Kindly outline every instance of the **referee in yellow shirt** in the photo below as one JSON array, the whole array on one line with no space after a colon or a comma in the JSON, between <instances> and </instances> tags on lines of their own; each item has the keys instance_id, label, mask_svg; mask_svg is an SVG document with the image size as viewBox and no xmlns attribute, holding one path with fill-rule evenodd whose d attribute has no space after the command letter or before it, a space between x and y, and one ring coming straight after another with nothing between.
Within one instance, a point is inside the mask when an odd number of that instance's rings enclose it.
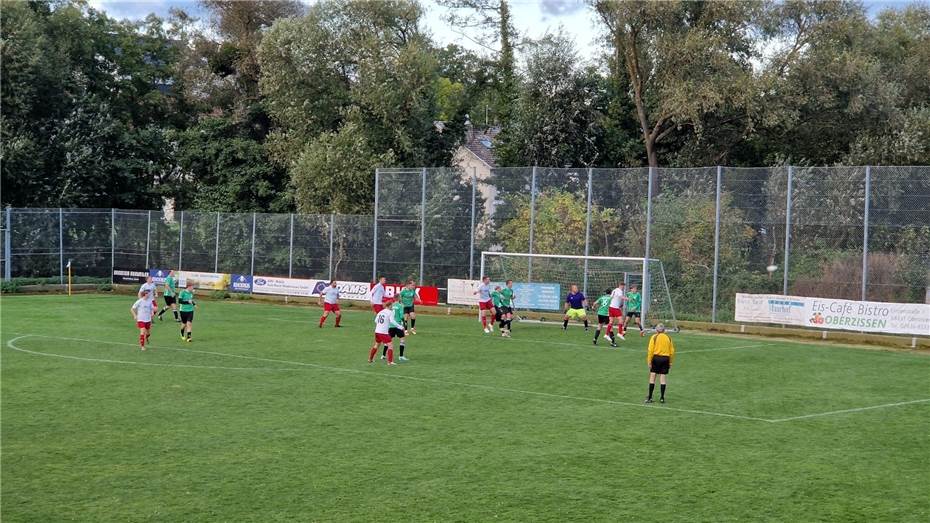
<instances>
[{"instance_id":1,"label":"referee in yellow shirt","mask_svg":"<svg viewBox=\"0 0 930 523\"><path fill-rule=\"evenodd\" d=\"M648 347L647 362L650 371L649 378L648 396L644 402L646 404L654 403L652 398L655 386L656 375L659 375L660 381L660 403L665 403L665 395L667 383L667 375L674 360L675 349L672 340L665 332L665 326L661 323L656 326L656 333L650 339Z\"/></svg>"}]
</instances>

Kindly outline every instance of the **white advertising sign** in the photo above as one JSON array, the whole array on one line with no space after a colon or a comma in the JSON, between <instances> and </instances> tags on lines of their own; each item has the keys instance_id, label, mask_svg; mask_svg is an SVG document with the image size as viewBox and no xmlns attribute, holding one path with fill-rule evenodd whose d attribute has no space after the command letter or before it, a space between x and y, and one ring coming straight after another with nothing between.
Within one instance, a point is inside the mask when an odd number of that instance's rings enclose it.
<instances>
[{"instance_id":1,"label":"white advertising sign","mask_svg":"<svg viewBox=\"0 0 930 523\"><path fill-rule=\"evenodd\" d=\"M258 294L268 294L310 297L318 297L323 289L330 283L324 280L314 280L261 276L253 276L252 281L252 292ZM370 284L365 282L337 281L337 287L340 291L340 299L347 300L370 301Z\"/></svg>"},{"instance_id":2,"label":"white advertising sign","mask_svg":"<svg viewBox=\"0 0 930 523\"><path fill-rule=\"evenodd\" d=\"M480 284L480 280L456 279L448 279L447 284L447 304L472 305L477 305L477 298L474 294Z\"/></svg>"},{"instance_id":3,"label":"white advertising sign","mask_svg":"<svg viewBox=\"0 0 930 523\"><path fill-rule=\"evenodd\" d=\"M739 322L775 323L827 329L834 329L891 334L904 334L930 336L930 304L896 303L857 301L837 299L760 294L747 294L737 293L736 298L735 320Z\"/></svg>"},{"instance_id":4,"label":"white advertising sign","mask_svg":"<svg viewBox=\"0 0 930 523\"><path fill-rule=\"evenodd\" d=\"M224 290L229 286L230 274L187 271L177 271L175 272L179 287L185 287L189 280L194 282L194 287L201 289Z\"/></svg>"}]
</instances>

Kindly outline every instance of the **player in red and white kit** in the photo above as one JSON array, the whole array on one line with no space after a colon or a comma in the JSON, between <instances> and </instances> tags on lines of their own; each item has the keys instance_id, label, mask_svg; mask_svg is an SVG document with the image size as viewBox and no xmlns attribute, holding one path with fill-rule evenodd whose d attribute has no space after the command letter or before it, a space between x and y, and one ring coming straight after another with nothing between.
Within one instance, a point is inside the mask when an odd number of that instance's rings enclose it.
<instances>
[{"instance_id":1,"label":"player in red and white kit","mask_svg":"<svg viewBox=\"0 0 930 523\"><path fill-rule=\"evenodd\" d=\"M477 290L473 292L473 295L478 295L478 300L479 314L482 322L483 330L486 334L493 332L493 324L494 306L491 294L490 280L489 276L483 276Z\"/></svg>"},{"instance_id":2,"label":"player in red and white kit","mask_svg":"<svg viewBox=\"0 0 930 523\"><path fill-rule=\"evenodd\" d=\"M382 276L375 285L371 288L371 304L373 312L376 314L384 309L385 289L386 278Z\"/></svg>"},{"instance_id":3,"label":"player in red and white kit","mask_svg":"<svg viewBox=\"0 0 930 523\"><path fill-rule=\"evenodd\" d=\"M148 293L153 302L153 306L157 309L157 287L154 281L152 276L147 276L145 282L140 286L139 293Z\"/></svg>"},{"instance_id":4,"label":"player in red and white kit","mask_svg":"<svg viewBox=\"0 0 930 523\"><path fill-rule=\"evenodd\" d=\"M140 291L138 300L132 305L130 310L139 331L139 343L142 351L146 351L146 346L150 333L152 319L155 309L154 301L149 293Z\"/></svg>"},{"instance_id":5,"label":"player in red and white kit","mask_svg":"<svg viewBox=\"0 0 930 523\"><path fill-rule=\"evenodd\" d=\"M373 363L378 351L379 345L384 344L387 348L387 365L396 365L393 358L394 354L390 329L395 328L406 333L402 325L396 322L393 311L389 308L384 308L375 315L375 338L369 354L368 363ZM393 301L391 298L385 298L382 304L389 305Z\"/></svg>"},{"instance_id":6,"label":"player in red and white kit","mask_svg":"<svg viewBox=\"0 0 930 523\"><path fill-rule=\"evenodd\" d=\"M340 323L341 319L341 313L338 301L339 299L339 291L337 287L337 283L334 279L331 283L320 292L320 303L323 307L324 311L319 321L319 327L322 328L330 312L335 313L335 327L341 327Z\"/></svg>"},{"instance_id":7,"label":"player in red and white kit","mask_svg":"<svg viewBox=\"0 0 930 523\"><path fill-rule=\"evenodd\" d=\"M609 321L606 331L605 336L609 338L611 342L611 346L617 347L612 332L612 327L616 324L617 330L617 335L621 340L625 340L624 334L623 317L623 308L625 303L628 299L625 294L625 284L621 281L613 291L612 290L609 308Z\"/></svg>"}]
</instances>

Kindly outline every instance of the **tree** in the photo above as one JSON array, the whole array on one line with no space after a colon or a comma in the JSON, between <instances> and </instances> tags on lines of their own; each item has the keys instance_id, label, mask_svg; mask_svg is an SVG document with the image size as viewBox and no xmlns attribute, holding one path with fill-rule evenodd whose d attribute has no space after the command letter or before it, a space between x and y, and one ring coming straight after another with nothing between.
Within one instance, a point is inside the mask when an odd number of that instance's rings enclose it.
<instances>
[{"instance_id":1,"label":"tree","mask_svg":"<svg viewBox=\"0 0 930 523\"><path fill-rule=\"evenodd\" d=\"M633 103L649 165L658 167L660 149L672 134L686 128L700 133L704 116L721 111L730 112L743 121L748 122L753 99L753 81L751 60L754 56L753 39L760 2L700 2L670 1L666 2L595 0L593 6L610 33L609 47L614 53L612 76L626 75L630 86L629 95Z\"/></svg>"}]
</instances>

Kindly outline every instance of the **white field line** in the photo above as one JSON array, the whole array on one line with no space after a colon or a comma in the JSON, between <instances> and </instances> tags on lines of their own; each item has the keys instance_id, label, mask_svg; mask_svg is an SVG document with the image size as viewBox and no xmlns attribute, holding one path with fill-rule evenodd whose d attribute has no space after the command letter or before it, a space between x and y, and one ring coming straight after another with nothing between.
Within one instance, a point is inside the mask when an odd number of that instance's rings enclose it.
<instances>
[{"instance_id":1,"label":"white field line","mask_svg":"<svg viewBox=\"0 0 930 523\"><path fill-rule=\"evenodd\" d=\"M930 398L922 399L893 403L846 409L818 413L768 420L773 423L778 423L782 422L806 419L848 413L852 413L887 408L930 402Z\"/></svg>"},{"instance_id":2,"label":"white field line","mask_svg":"<svg viewBox=\"0 0 930 523\"><path fill-rule=\"evenodd\" d=\"M598 398L593 398L476 384L431 378L427 378L335 367L310 363L197 350L151 346L157 348L187 352L295 365L339 372L399 379L443 385L450 385L488 391L527 395L629 407L651 408L640 403L627 402ZM39 352L23 349L15 345L15 342L28 337L40 337L44 338L128 346L135 346L130 343L40 335L26 334L9 340L6 345L11 349L35 355L102 363L132 364L189 368L201 368L227 370L299 370L292 369L242 368L165 364L89 358ZM772 422L768 419L709 411L662 406L652 408L659 411L669 411L762 422Z\"/></svg>"},{"instance_id":3,"label":"white field line","mask_svg":"<svg viewBox=\"0 0 930 523\"><path fill-rule=\"evenodd\" d=\"M575 401L632 407L649 408L642 404L597 398L593 398L500 387L437 379L374 372L343 368L310 363L190 349L152 346L153 348L244 359L267 362L293 365L331 371L400 379L444 385L451 385L495 392L501 392L571 400ZM132 343L30 334L24 334L8 341L7 345L10 349L35 355L101 363L128 364L163 367L194 368L225 370L292 371L300 369L286 368L232 367L169 364L88 358L32 351L15 346L15 342L24 338L34 337L136 347ZM823 412L783 418L770 419L709 411L661 406L655 410L662 410L769 423L777 423L894 407L930 402L930 398L901 402Z\"/></svg>"}]
</instances>

